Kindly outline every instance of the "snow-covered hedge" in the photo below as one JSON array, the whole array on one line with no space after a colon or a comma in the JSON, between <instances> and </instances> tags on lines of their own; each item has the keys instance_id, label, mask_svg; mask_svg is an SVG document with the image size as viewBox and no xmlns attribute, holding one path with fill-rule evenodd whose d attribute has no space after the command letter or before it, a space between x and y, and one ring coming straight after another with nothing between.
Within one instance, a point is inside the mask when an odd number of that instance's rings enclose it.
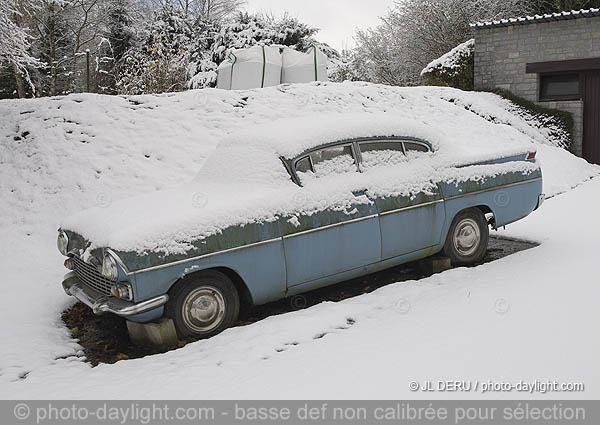
<instances>
[{"instance_id":1,"label":"snow-covered hedge","mask_svg":"<svg viewBox=\"0 0 600 425\"><path fill-rule=\"evenodd\" d=\"M475 40L471 39L454 48L450 51L439 58L429 63L421 72L421 76L426 85L447 86L457 88L464 90L473 90L473 80L474 54Z\"/></svg>"},{"instance_id":2,"label":"snow-covered hedge","mask_svg":"<svg viewBox=\"0 0 600 425\"><path fill-rule=\"evenodd\" d=\"M429 63L421 72L421 76L425 85L434 86L452 87L464 90L474 90L474 56L475 40L471 39L454 48L439 58ZM573 126L573 116L568 112L541 107L535 104L504 90L491 90L495 93L509 100L512 105L510 109L511 113L522 116L531 125L547 130L549 139L554 140L556 145L568 149L571 145Z\"/></svg>"},{"instance_id":3,"label":"snow-covered hedge","mask_svg":"<svg viewBox=\"0 0 600 425\"><path fill-rule=\"evenodd\" d=\"M572 139L574 127L574 121L573 114L567 111L543 107L508 91L500 89L493 89L492 92L505 98L515 105L511 108L513 113L520 115L528 118L533 125L548 130L550 133L548 137L559 141L558 145L566 149L570 149L572 145Z\"/></svg>"}]
</instances>

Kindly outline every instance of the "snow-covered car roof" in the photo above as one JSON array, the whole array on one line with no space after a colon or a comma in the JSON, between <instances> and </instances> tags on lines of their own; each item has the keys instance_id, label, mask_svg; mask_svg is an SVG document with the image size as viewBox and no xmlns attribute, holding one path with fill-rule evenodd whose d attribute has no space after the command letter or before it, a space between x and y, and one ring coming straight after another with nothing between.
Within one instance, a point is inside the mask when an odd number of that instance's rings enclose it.
<instances>
[{"instance_id":1,"label":"snow-covered car roof","mask_svg":"<svg viewBox=\"0 0 600 425\"><path fill-rule=\"evenodd\" d=\"M276 155L292 158L307 150L329 143L366 137L387 136L412 137L429 141L436 151L441 150L448 153L447 157L462 158L466 155L470 158L479 155L479 160L509 153L522 152L531 147L531 139L508 126L499 126L484 119L473 119L473 114L452 108L452 112L436 110L434 105L421 104L417 107L402 109L392 109L383 113L328 113L282 119L244 129L231 135L221 143L222 147L252 146L258 149L268 146Z\"/></svg>"},{"instance_id":2,"label":"snow-covered car roof","mask_svg":"<svg viewBox=\"0 0 600 425\"><path fill-rule=\"evenodd\" d=\"M438 167L444 167L488 160L522 153L533 147L530 138L510 127L491 123L483 118L474 117L472 113L453 107L449 111L458 110L459 114L450 114L446 111L437 111L426 104L419 107L388 111L384 113L367 113L355 114L331 113L276 120L270 123L252 126L233 133L222 141L200 170L197 179L210 180L229 178L247 182L271 184L275 180L288 180L289 176L281 164L280 157L292 159L309 150L335 142L372 137L409 137L428 141L436 152L435 161Z\"/></svg>"}]
</instances>

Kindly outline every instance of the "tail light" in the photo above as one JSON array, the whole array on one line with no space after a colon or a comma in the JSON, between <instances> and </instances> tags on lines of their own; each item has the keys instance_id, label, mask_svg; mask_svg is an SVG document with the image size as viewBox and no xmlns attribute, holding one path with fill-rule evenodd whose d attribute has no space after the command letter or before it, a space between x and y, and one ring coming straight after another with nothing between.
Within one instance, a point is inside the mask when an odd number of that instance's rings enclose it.
<instances>
[{"instance_id":1,"label":"tail light","mask_svg":"<svg viewBox=\"0 0 600 425\"><path fill-rule=\"evenodd\" d=\"M535 150L534 152L529 152L526 157L526 160L531 160L535 159L536 155L536 154Z\"/></svg>"}]
</instances>

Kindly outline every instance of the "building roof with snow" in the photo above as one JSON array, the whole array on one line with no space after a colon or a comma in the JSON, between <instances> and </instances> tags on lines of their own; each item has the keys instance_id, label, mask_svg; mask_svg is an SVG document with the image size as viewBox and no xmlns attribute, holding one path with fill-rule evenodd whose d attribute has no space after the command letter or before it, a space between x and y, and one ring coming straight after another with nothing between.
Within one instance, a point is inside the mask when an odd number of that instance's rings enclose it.
<instances>
[{"instance_id":1,"label":"building roof with snow","mask_svg":"<svg viewBox=\"0 0 600 425\"><path fill-rule=\"evenodd\" d=\"M586 9L567 11L557 13L529 16L488 21L474 23L469 26L477 29L503 27L518 25L523 25L548 22L586 18L600 16L600 8L589 8L591 9Z\"/></svg>"}]
</instances>

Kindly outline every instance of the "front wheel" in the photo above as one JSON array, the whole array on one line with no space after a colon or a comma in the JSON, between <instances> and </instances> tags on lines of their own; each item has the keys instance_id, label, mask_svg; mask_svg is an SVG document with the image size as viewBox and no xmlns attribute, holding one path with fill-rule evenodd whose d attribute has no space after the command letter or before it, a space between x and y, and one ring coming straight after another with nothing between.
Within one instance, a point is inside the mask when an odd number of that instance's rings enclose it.
<instances>
[{"instance_id":1,"label":"front wheel","mask_svg":"<svg viewBox=\"0 0 600 425\"><path fill-rule=\"evenodd\" d=\"M466 266L476 264L483 260L487 249L489 238L489 228L484 214L476 207L460 212L454 219L448 233L444 247L444 254L449 257L453 266Z\"/></svg>"},{"instance_id":2,"label":"front wheel","mask_svg":"<svg viewBox=\"0 0 600 425\"><path fill-rule=\"evenodd\" d=\"M177 283L170 292L170 298L165 309L165 315L173 320L178 335L182 338L191 337L208 338L215 335L232 326L237 318L240 306L239 298L236 288L228 277L218 271L206 271L195 276L184 279Z\"/></svg>"}]
</instances>

